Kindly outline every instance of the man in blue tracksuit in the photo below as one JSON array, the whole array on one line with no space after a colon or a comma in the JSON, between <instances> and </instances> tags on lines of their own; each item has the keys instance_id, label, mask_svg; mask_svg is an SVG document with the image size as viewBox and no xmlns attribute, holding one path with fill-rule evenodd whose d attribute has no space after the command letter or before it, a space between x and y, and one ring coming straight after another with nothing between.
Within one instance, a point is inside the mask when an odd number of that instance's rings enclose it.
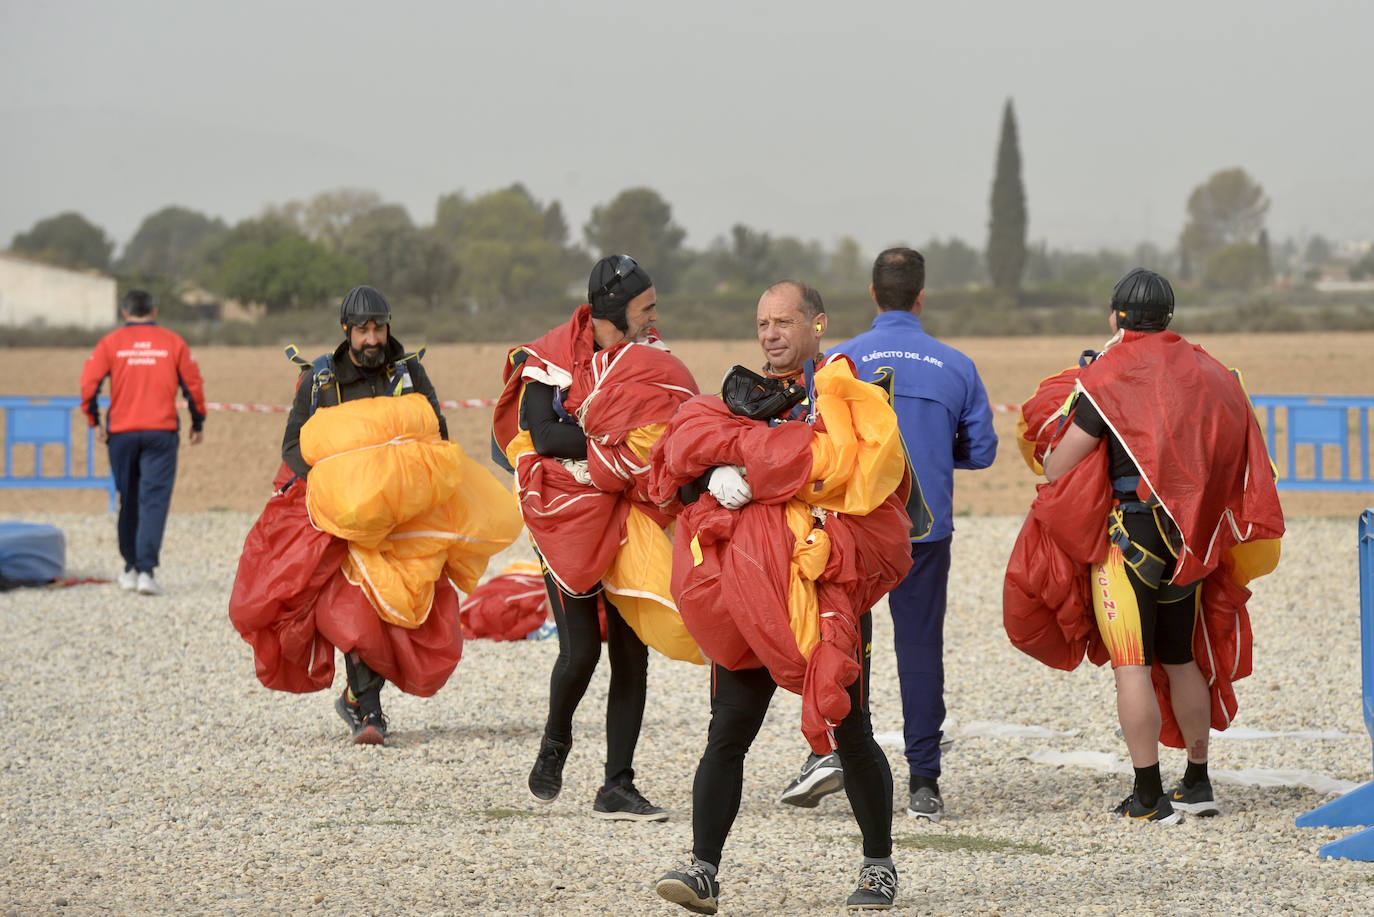
<instances>
[{"instance_id":1,"label":"man in blue tracksuit","mask_svg":"<svg viewBox=\"0 0 1374 917\"><path fill-rule=\"evenodd\" d=\"M923 331L920 317L924 300L925 263L922 254L910 248L892 248L880 254L874 263L870 293L879 310L871 329L836 348L854 361L861 379L874 382L883 370L891 370L895 409L908 454L933 521L929 533L912 532L913 565L907 577L887 596L892 617L904 722L905 750L910 772L908 815L939 821L945 808L939 790L941 725L944 719L943 633L952 531L953 470L987 468L995 458L998 440L993 428L991 406L972 360ZM795 805L814 806L820 795L840 788L838 782L827 784L807 775L806 769L781 800ZM825 770L808 760L811 775Z\"/></svg>"}]
</instances>

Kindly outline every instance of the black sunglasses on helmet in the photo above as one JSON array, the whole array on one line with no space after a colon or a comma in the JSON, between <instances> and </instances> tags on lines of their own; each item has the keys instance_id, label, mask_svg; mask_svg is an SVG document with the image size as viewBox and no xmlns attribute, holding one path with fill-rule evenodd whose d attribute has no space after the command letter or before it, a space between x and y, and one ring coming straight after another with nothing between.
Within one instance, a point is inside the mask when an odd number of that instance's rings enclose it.
<instances>
[{"instance_id":1,"label":"black sunglasses on helmet","mask_svg":"<svg viewBox=\"0 0 1374 917\"><path fill-rule=\"evenodd\" d=\"M595 293L591 298L595 299L610 293L613 288L635 272L638 268L637 264L629 255L616 255L613 264L614 273Z\"/></svg>"}]
</instances>

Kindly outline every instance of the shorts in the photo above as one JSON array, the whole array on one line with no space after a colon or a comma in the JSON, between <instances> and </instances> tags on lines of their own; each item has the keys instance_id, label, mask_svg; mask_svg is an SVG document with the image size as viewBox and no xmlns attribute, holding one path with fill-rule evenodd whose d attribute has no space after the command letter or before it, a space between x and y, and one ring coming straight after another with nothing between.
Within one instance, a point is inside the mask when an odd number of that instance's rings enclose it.
<instances>
[{"instance_id":1,"label":"shorts","mask_svg":"<svg viewBox=\"0 0 1374 917\"><path fill-rule=\"evenodd\" d=\"M1167 539L1158 512L1123 512L1119 506L1112 514L1112 542L1105 560L1091 566L1091 586L1096 623L1115 667L1125 665L1151 665L1156 659L1165 664L1182 664L1192 660L1192 636L1201 594L1196 584L1181 588L1167 581L1175 562L1175 554ZM1123 544L1132 560L1122 553Z\"/></svg>"}]
</instances>

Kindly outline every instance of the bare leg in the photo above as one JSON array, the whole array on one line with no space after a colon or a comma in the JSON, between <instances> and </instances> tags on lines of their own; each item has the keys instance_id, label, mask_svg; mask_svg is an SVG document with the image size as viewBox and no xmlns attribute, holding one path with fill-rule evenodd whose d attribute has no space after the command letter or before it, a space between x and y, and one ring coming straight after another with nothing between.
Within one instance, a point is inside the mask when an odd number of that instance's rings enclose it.
<instances>
[{"instance_id":1,"label":"bare leg","mask_svg":"<svg viewBox=\"0 0 1374 917\"><path fill-rule=\"evenodd\" d=\"M1195 661L1163 666L1169 679L1172 708L1184 739L1188 760L1194 763L1205 763L1208 759L1208 749L1211 709L1211 699L1207 684Z\"/></svg>"},{"instance_id":2,"label":"bare leg","mask_svg":"<svg viewBox=\"0 0 1374 917\"><path fill-rule=\"evenodd\" d=\"M1133 767L1145 768L1158 764L1158 742L1161 725L1161 716L1151 680L1150 668L1142 665L1125 665L1114 668L1116 686L1118 715Z\"/></svg>"}]
</instances>

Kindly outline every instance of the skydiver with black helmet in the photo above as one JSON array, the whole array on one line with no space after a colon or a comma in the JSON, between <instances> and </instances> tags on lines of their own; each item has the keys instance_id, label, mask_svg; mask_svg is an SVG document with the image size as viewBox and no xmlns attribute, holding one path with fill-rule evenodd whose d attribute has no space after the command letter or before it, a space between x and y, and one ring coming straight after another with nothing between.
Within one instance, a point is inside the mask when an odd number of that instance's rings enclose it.
<instances>
[{"instance_id":1,"label":"skydiver with black helmet","mask_svg":"<svg viewBox=\"0 0 1374 917\"><path fill-rule=\"evenodd\" d=\"M1231 552L1250 541L1267 555L1241 581L1268 571L1276 561L1284 522L1255 414L1236 375L1169 328L1175 306L1174 290L1165 276L1138 267L1121 278L1112 292L1109 319L1113 335L1101 353L1085 353L1064 435L1045 456L1042 470L1049 481L1071 487L1065 517L1093 503L1096 464L1069 478L1083 464L1102 462L1110 488L1106 557L1088 568L1094 618L1114 670L1118 717L1135 773L1133 792L1114 809L1115 815L1142 822L1178 823L1182 812L1203 816L1219 814L1207 768L1210 727L1225 728L1236 709L1229 681L1249 674L1250 636L1243 602L1218 624L1208 607L1226 596L1211 581L1246 563ZM1173 791L1164 790L1159 765L1159 741L1181 734L1187 767ZM1207 651L1232 645L1232 662L1194 658L1200 645ZM1085 518L1087 526L1100 526L1100 517ZM1042 489L1041 501L1056 492Z\"/></svg>"},{"instance_id":2,"label":"skydiver with black helmet","mask_svg":"<svg viewBox=\"0 0 1374 917\"><path fill-rule=\"evenodd\" d=\"M563 789L563 771L573 744L573 717L600 660L602 637L598 606L603 607L610 678L607 698L604 779L593 800L592 815L597 818L626 821L663 821L669 813L646 799L635 786L633 761L646 701L648 647L623 616L604 587L602 570L581 562L597 552L583 541L599 540L604 524L594 499L567 498L533 510L523 485L528 475L539 475L551 493L553 477L573 487L593 485L588 465L588 436L566 404L577 374L586 371L596 353L616 347L657 342L656 290L647 271L627 254L615 254L598 259L589 276L587 301L576 309L570 319L536 340L511 350L505 370L506 390L493 415L493 459L515 473L522 509L540 559L557 629L559 652L550 677L549 706L538 752L527 781L529 795L539 804L552 804ZM573 586L568 571L574 569L583 582Z\"/></svg>"},{"instance_id":3,"label":"skydiver with black helmet","mask_svg":"<svg viewBox=\"0 0 1374 917\"><path fill-rule=\"evenodd\" d=\"M299 479L306 479L311 469L301 456L300 428L319 409L358 399L418 393L426 397L436 412L441 439L448 440L447 426L435 390L416 353L411 355L391 333L392 311L382 292L366 284L351 289L341 301L339 322L346 339L332 352L311 362L292 356L303 367L282 440L282 458ZM385 679L369 667L356 651L345 653L347 686L335 703L335 709L349 727L354 744L385 745L389 725L381 709L380 695Z\"/></svg>"}]
</instances>

